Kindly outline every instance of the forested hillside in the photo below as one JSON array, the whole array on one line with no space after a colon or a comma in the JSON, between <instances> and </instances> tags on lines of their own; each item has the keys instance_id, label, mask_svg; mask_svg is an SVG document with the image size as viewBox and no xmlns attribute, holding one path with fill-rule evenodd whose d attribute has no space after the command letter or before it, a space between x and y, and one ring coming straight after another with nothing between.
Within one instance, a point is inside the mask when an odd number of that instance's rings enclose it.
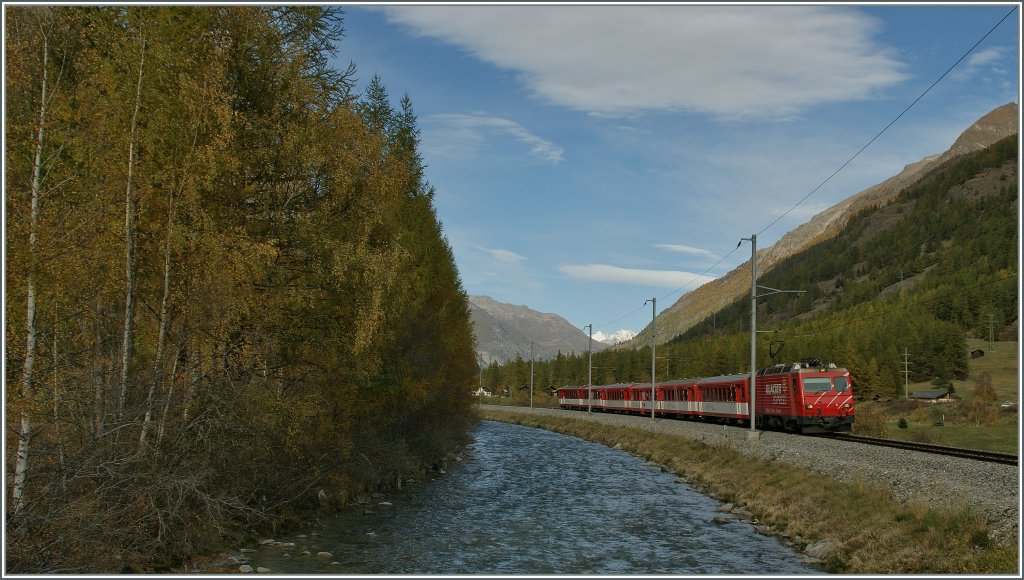
<instances>
[{"instance_id":1,"label":"forested hillside","mask_svg":"<svg viewBox=\"0 0 1024 580\"><path fill-rule=\"evenodd\" d=\"M891 397L902 393L904 352L909 360L909 380L948 385L950 380L966 378L967 364L966 336L988 338L991 327L998 338L1017 339L1018 142L1015 134L982 151L950 160L912 184L888 205L867 207L848 222L840 235L784 260L758 279L758 285L787 290L804 290L804 294L778 294L758 299L758 322L759 338L758 367L770 365L770 349L782 349L778 356L783 362L813 355L850 368L860 397ZM658 380L749 371L749 294L657 349ZM650 382L650 347L635 350L594 353L593 383ZM536 367L542 389L587 382L587 353L576 353ZM482 380L486 389L505 383L523 385L523 368L511 365L487 369Z\"/></svg>"},{"instance_id":2,"label":"forested hillside","mask_svg":"<svg viewBox=\"0 0 1024 580\"><path fill-rule=\"evenodd\" d=\"M477 371L467 301L422 174L415 114L407 96L396 109L376 77L363 97L353 94L355 67L337 71L328 64L343 33L340 11L329 7L36 7L6 8L6 401L6 571L21 573L113 572L176 560L216 546L247 529L271 530L308 508L344 501L344 492L396 481L399 475L432 463L462 443L472 418L468 393Z\"/></svg>"}]
</instances>

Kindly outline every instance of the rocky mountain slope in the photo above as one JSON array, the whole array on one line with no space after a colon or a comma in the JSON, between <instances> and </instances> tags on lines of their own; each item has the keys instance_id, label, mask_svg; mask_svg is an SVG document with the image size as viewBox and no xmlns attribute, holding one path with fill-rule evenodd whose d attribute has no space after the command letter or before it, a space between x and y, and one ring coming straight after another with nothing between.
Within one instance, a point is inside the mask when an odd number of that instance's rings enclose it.
<instances>
[{"instance_id":1,"label":"rocky mountain slope","mask_svg":"<svg viewBox=\"0 0 1024 580\"><path fill-rule=\"evenodd\" d=\"M505 304L486 296L469 296L470 309L475 331L478 361L485 366L492 361L503 363L514 359L518 355L527 361L530 356L530 344L532 340L535 360L553 359L558 353L585 352L588 346L588 335L560 316L553 314L537 312L525 306ZM592 347L595 352L608 347L595 340Z\"/></svg>"},{"instance_id":2,"label":"rocky mountain slope","mask_svg":"<svg viewBox=\"0 0 1024 580\"><path fill-rule=\"evenodd\" d=\"M758 251L758 273L765 273L782 260L837 234L850 217L869 205L880 205L894 198L901 190L952 158L988 147L1003 138L1018 132L1018 104L1008 103L988 113L965 130L947 151L907 165L899 174L854 195L815 216L811 220L789 232L773 245ZM670 340L750 291L750 264L749 260L727 274L684 295L670 307L659 314L656 321L660 343ZM632 340L620 344L618 348L635 348L650 343L650 324Z\"/></svg>"}]
</instances>

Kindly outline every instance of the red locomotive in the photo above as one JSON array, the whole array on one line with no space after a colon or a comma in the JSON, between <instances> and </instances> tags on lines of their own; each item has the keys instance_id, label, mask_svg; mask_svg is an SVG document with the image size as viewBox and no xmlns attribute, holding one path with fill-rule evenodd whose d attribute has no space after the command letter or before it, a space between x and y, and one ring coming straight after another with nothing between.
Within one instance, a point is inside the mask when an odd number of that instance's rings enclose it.
<instances>
[{"instance_id":1,"label":"red locomotive","mask_svg":"<svg viewBox=\"0 0 1024 580\"><path fill-rule=\"evenodd\" d=\"M853 394L849 371L815 359L803 359L799 362L780 364L758 371L756 382L756 419L758 427L806 433L850 432L854 417ZM749 425L749 373L701 378L673 380L656 384L654 390L654 412L656 416L715 420ZM651 415L651 387L649 383L633 383L586 387L582 386L559 388L558 395L561 408Z\"/></svg>"}]
</instances>

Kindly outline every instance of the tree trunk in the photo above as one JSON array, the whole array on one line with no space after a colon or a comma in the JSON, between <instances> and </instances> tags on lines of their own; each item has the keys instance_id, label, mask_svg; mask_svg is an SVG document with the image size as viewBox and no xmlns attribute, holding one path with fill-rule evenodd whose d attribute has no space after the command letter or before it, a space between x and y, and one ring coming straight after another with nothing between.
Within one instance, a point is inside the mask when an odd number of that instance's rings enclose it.
<instances>
[{"instance_id":1,"label":"tree trunk","mask_svg":"<svg viewBox=\"0 0 1024 580\"><path fill-rule=\"evenodd\" d=\"M141 102L141 95L145 57L145 40L140 33L141 50L135 101L130 127L128 166L125 200L125 256L126 282L125 307L121 355L120 389L118 400L118 417L122 418L129 387L130 362L133 348L133 324L135 304L134 287L134 247L133 216L136 204L133 195L133 185L137 120Z\"/></svg>"},{"instance_id":2,"label":"tree trunk","mask_svg":"<svg viewBox=\"0 0 1024 580\"><path fill-rule=\"evenodd\" d=\"M166 394L161 417L158 428L157 437L157 445L159 445L163 438L172 397L177 370L181 354L181 348L180 345L175 355L171 372L168 389Z\"/></svg>"},{"instance_id":3,"label":"tree trunk","mask_svg":"<svg viewBox=\"0 0 1024 580\"><path fill-rule=\"evenodd\" d=\"M42 75L39 122L35 147L30 190L31 196L31 210L29 240L29 268L27 286L26 326L27 330L26 351L21 380L21 394L24 400L22 413L12 498L14 515L24 507L24 494L28 471L29 448L32 434L31 415L31 400L33 396L33 377L37 336L36 321L36 308L37 290L35 282L36 247L37 243L40 201L42 157L44 141L44 132L48 99L47 92L48 70L48 39L44 31L42 50Z\"/></svg>"},{"instance_id":4,"label":"tree trunk","mask_svg":"<svg viewBox=\"0 0 1024 580\"><path fill-rule=\"evenodd\" d=\"M145 409L145 415L140 435L140 453L145 448L147 434L152 420L154 397L156 390L162 382L162 362L166 339L168 322L168 304L170 292L171 254L171 244L174 210L174 196L172 191L168 193L168 207L167 228L164 257L164 281L159 323L158 340L151 383L148 392Z\"/></svg>"},{"instance_id":5,"label":"tree trunk","mask_svg":"<svg viewBox=\"0 0 1024 580\"><path fill-rule=\"evenodd\" d=\"M102 317L103 312L101 298L96 298L96 319L93 323L95 340L93 357L90 366L94 388L94 398L95 416L94 431L96 439L101 439L105 428L106 410L105 385L107 373L105 363L101 362L104 356L103 341L98 320Z\"/></svg>"},{"instance_id":6,"label":"tree trunk","mask_svg":"<svg viewBox=\"0 0 1024 580\"><path fill-rule=\"evenodd\" d=\"M62 491L65 488L66 472L65 450L61 426L60 403L61 402L58 371L59 367L58 346L58 337L57 330L59 325L58 320L58 310L56 300L54 306L54 319L52 333L52 353L53 363L52 374L53 379L52 386L52 397L54 428L54 434L56 441L58 453L58 462L60 474Z\"/></svg>"}]
</instances>

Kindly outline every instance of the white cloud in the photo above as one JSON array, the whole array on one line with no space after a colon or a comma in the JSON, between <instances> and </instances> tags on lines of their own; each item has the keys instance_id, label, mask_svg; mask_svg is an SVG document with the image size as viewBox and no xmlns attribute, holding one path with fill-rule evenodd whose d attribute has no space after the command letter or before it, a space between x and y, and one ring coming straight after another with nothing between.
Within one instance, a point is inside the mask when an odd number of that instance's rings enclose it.
<instances>
[{"instance_id":1,"label":"white cloud","mask_svg":"<svg viewBox=\"0 0 1024 580\"><path fill-rule=\"evenodd\" d=\"M679 244L655 244L655 247L669 251L674 252L705 257L715 259L719 257L715 254L707 250L690 246Z\"/></svg>"},{"instance_id":2,"label":"white cloud","mask_svg":"<svg viewBox=\"0 0 1024 580\"><path fill-rule=\"evenodd\" d=\"M508 250L487 248L480 246L474 246L475 249L488 254L496 261L505 264L519 264L527 259L523 256Z\"/></svg>"},{"instance_id":3,"label":"white cloud","mask_svg":"<svg viewBox=\"0 0 1024 580\"><path fill-rule=\"evenodd\" d=\"M603 264L590 264L588 265L566 265L559 268L561 272L573 278L589 281L662 287L675 289L684 287L695 288L716 278L711 276L704 276L682 271L636 269L624 268Z\"/></svg>"},{"instance_id":4,"label":"white cloud","mask_svg":"<svg viewBox=\"0 0 1024 580\"><path fill-rule=\"evenodd\" d=\"M384 8L390 20L421 34L459 46L480 59L507 70L519 71L522 79L539 97L558 105L599 115L626 116L653 110L688 110L725 118L790 118L811 105L864 99L907 78L890 48L877 45L872 37L878 27L878 21L851 8L832 6L398 6Z\"/></svg>"},{"instance_id":5,"label":"white cloud","mask_svg":"<svg viewBox=\"0 0 1024 580\"><path fill-rule=\"evenodd\" d=\"M990 70L1001 73L1005 72L1000 66L1000 61L1005 53L1010 50L1006 47L992 47L973 53L950 74L950 77L959 81L965 81L986 70Z\"/></svg>"},{"instance_id":6,"label":"white cloud","mask_svg":"<svg viewBox=\"0 0 1024 580\"><path fill-rule=\"evenodd\" d=\"M529 156L547 163L558 164L563 160L563 148L531 132L521 125L508 119L480 114L436 114L426 119L429 134L424 137L433 150L450 155L470 155L483 148L486 138L496 133L510 136L529 147Z\"/></svg>"}]
</instances>

